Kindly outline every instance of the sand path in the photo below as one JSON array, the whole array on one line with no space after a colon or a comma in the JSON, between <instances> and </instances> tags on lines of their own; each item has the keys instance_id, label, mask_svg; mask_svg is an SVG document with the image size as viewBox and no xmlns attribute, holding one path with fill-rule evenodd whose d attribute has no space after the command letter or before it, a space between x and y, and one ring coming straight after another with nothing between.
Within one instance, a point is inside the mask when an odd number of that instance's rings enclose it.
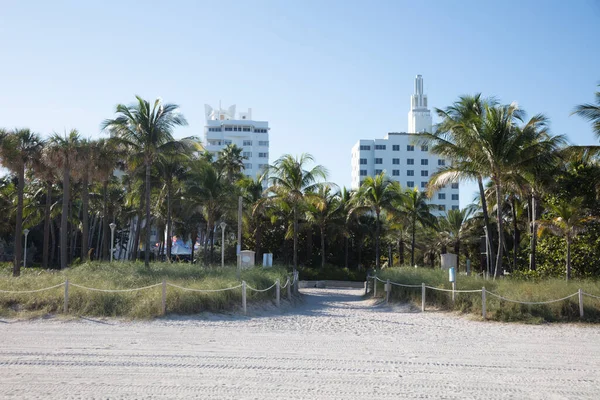
<instances>
[{"instance_id":1,"label":"sand path","mask_svg":"<svg viewBox=\"0 0 600 400\"><path fill-rule=\"evenodd\" d=\"M477 399L600 399L600 330L597 326L561 325L538 326L478 322L440 312L414 312L408 306L384 307L361 298L361 289L303 289L305 296L302 304L280 311L253 309L250 317L228 316L173 317L147 322L83 319L76 320L0 321L0 398L70 399L179 398L222 399L389 399L414 398Z\"/></svg>"}]
</instances>

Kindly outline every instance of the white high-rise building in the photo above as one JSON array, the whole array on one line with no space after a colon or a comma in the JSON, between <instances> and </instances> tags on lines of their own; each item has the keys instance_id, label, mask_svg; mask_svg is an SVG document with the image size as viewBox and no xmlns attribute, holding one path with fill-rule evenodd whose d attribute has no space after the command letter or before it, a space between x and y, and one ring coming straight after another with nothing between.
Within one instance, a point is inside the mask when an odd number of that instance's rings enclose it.
<instances>
[{"instance_id":1,"label":"white high-rise building","mask_svg":"<svg viewBox=\"0 0 600 400\"><path fill-rule=\"evenodd\" d=\"M210 105L205 105L205 111L206 123L204 131L204 143L206 150L214 154L216 159L220 150L230 144L234 144L243 149L241 154L245 157L244 164L245 168L243 172L246 176L254 178L263 172L269 163L269 129L267 121L256 121L252 119L252 110L250 109L246 112L239 112L236 116L236 106L233 105L226 109L213 109ZM265 179L264 184L268 184Z\"/></svg>"},{"instance_id":2,"label":"white high-rise building","mask_svg":"<svg viewBox=\"0 0 600 400\"><path fill-rule=\"evenodd\" d=\"M390 132L382 139L361 139L353 146L351 163L352 173L351 188L358 189L366 176L373 176L385 171L390 178L399 182L403 188L417 188L425 191L430 176L440 167L448 164L448 160L430 152L427 146L418 144L418 134L425 132L432 132L432 119L430 111L427 107L427 96L423 94L423 80L421 75L417 75L415 82L415 92L411 97L411 103L408 115L408 132ZM459 209L459 183L453 183L435 193L428 202L437 206L433 211L435 215L441 215L451 209Z\"/></svg>"}]
</instances>

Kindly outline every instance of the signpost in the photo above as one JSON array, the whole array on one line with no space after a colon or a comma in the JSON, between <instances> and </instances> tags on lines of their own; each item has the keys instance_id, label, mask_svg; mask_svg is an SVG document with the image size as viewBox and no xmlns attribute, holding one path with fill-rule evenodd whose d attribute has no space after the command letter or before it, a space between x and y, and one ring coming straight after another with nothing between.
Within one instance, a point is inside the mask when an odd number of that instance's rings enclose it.
<instances>
[{"instance_id":1,"label":"signpost","mask_svg":"<svg viewBox=\"0 0 600 400\"><path fill-rule=\"evenodd\" d=\"M455 299L456 281L456 270L454 267L450 267L448 271L449 271L449 282L453 283L452 284L452 300L454 303Z\"/></svg>"}]
</instances>

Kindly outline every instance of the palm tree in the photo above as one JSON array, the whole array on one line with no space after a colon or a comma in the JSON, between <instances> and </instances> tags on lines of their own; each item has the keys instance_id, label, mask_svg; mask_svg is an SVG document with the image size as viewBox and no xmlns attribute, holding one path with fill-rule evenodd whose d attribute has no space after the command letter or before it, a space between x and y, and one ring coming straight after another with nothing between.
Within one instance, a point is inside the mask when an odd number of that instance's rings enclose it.
<instances>
[{"instance_id":1,"label":"palm tree","mask_svg":"<svg viewBox=\"0 0 600 400\"><path fill-rule=\"evenodd\" d=\"M351 213L357 212L371 212L375 214L376 221L375 246L376 253L375 258L376 269L380 269L380 247L381 225L380 219L382 211L393 209L393 201L398 198L398 191L399 184L390 180L389 178L385 176L385 172L382 172L374 177L368 176L363 182L356 195L356 206L352 209Z\"/></svg>"},{"instance_id":2,"label":"palm tree","mask_svg":"<svg viewBox=\"0 0 600 400\"><path fill-rule=\"evenodd\" d=\"M41 149L43 145L42 141L39 135L30 131L29 129L16 129L10 132L0 132L0 161L1 165L7 168L17 175L18 180L17 193L18 200L16 213L15 236L15 255L13 269L13 276L19 276L20 272L22 253L23 249L22 242L23 204L25 173L25 169L29 167L35 159L39 158Z\"/></svg>"},{"instance_id":3,"label":"palm tree","mask_svg":"<svg viewBox=\"0 0 600 400\"><path fill-rule=\"evenodd\" d=\"M571 115L575 114L593 123L592 124L593 130L596 136L600 138L600 91L595 92L595 100L596 104L592 104L588 103L576 106L574 110Z\"/></svg>"},{"instance_id":4,"label":"palm tree","mask_svg":"<svg viewBox=\"0 0 600 400\"><path fill-rule=\"evenodd\" d=\"M340 199L338 193L332 193L331 186L329 185L322 185L318 187L317 193L307 201L306 214L307 221L317 226L320 230L321 244L321 267L325 268L326 258L325 240L327 230L333 226L338 217L337 215L340 209Z\"/></svg>"},{"instance_id":5,"label":"palm tree","mask_svg":"<svg viewBox=\"0 0 600 400\"><path fill-rule=\"evenodd\" d=\"M172 134L175 127L187 125L185 117L178 113L178 106L174 104L163 104L159 98L152 105L147 101L136 95L137 102L129 106L121 104L117 105L116 110L117 118L105 120L102 124L102 130L109 130L119 144L123 145L131 151L142 156L146 172L145 181L145 189L146 227L150 227L151 217L150 213L151 173L151 168L158 154L169 149L179 148L180 144L173 140ZM150 244L149 228L148 228L145 240L145 265L149 268Z\"/></svg>"},{"instance_id":6,"label":"palm tree","mask_svg":"<svg viewBox=\"0 0 600 400\"><path fill-rule=\"evenodd\" d=\"M430 206L427 202L428 198L426 192L421 192L416 188L413 190L407 190L401 201L403 211L409 223L411 231L411 265L415 265L415 250L416 242L415 238L417 225L419 224L425 227L432 227L435 222L435 218L430 211Z\"/></svg>"},{"instance_id":7,"label":"palm tree","mask_svg":"<svg viewBox=\"0 0 600 400\"><path fill-rule=\"evenodd\" d=\"M90 181L93 177L94 172L96 166L95 163L94 150L95 142L85 139L81 139L76 150L77 154L76 158L77 162L76 168L73 169L73 176L80 179L82 184L82 209L82 231L81 252L80 257L82 261L86 261L88 254L89 215L88 211L89 205L89 189Z\"/></svg>"},{"instance_id":8,"label":"palm tree","mask_svg":"<svg viewBox=\"0 0 600 400\"><path fill-rule=\"evenodd\" d=\"M556 204L549 204L551 219L538 221L541 227L540 234L547 231L558 236L564 236L566 243L566 280L568 281L571 277L571 245L574 239L577 235L585 230L585 222L589 221L594 218L587 216L582 206L583 198L577 197L566 200L561 200Z\"/></svg>"},{"instance_id":9,"label":"palm tree","mask_svg":"<svg viewBox=\"0 0 600 400\"><path fill-rule=\"evenodd\" d=\"M339 213L340 219L339 223L342 234L344 238L344 245L345 251L344 264L345 268L349 268L349 245L351 233L352 218L351 211L354 204L354 197L356 192L349 190L344 186L339 193Z\"/></svg>"},{"instance_id":10,"label":"palm tree","mask_svg":"<svg viewBox=\"0 0 600 400\"><path fill-rule=\"evenodd\" d=\"M457 256L457 272L460 261L460 247L461 241L464 237L468 226L468 222L475 210L473 207L468 207L461 210L448 210L445 216L440 219L439 224L441 230L447 233L450 239L454 244L454 251Z\"/></svg>"},{"instance_id":11,"label":"palm tree","mask_svg":"<svg viewBox=\"0 0 600 400\"><path fill-rule=\"evenodd\" d=\"M237 184L241 190L243 202L245 203L244 209L246 214L246 218L249 223L250 229L254 234L255 254L256 261L261 260L261 248L263 225L266 215L269 203L267 198L264 194L263 183L266 177L263 173L255 178L246 178L239 180Z\"/></svg>"},{"instance_id":12,"label":"palm tree","mask_svg":"<svg viewBox=\"0 0 600 400\"><path fill-rule=\"evenodd\" d=\"M51 209L53 197L53 186L56 180L56 175L54 170L51 166L51 162L48 158L47 150L47 146L45 146L40 157L38 157L34 160L32 165L35 173L40 181L44 182L46 189L45 197L44 220L43 245L42 268L47 270L49 263L50 232L51 214Z\"/></svg>"},{"instance_id":13,"label":"palm tree","mask_svg":"<svg viewBox=\"0 0 600 400\"><path fill-rule=\"evenodd\" d=\"M267 191L272 192L276 201L287 203L290 207L293 213L293 264L294 272L297 270L298 262L297 252L298 248L298 235L299 231L298 220L301 209L306 193L313 192L319 184L318 180L327 178L327 169L321 165L317 165L307 171L307 164L315 161L312 155L304 153L297 157L288 154L284 155L274 162L269 168L271 175L271 185Z\"/></svg>"},{"instance_id":14,"label":"palm tree","mask_svg":"<svg viewBox=\"0 0 600 400\"><path fill-rule=\"evenodd\" d=\"M219 157L216 163L218 169L221 173L225 174L228 182L233 183L235 178L240 176L241 172L244 168L244 161L245 157L242 156L242 149L234 144L229 144L219 152Z\"/></svg>"},{"instance_id":15,"label":"palm tree","mask_svg":"<svg viewBox=\"0 0 600 400\"><path fill-rule=\"evenodd\" d=\"M49 139L48 155L54 167L58 171L62 172L63 195L60 232L60 264L62 269L67 267L68 220L69 214L70 190L70 184L71 170L75 165L80 139L79 133L75 130L73 130L63 136L55 134Z\"/></svg>"}]
</instances>

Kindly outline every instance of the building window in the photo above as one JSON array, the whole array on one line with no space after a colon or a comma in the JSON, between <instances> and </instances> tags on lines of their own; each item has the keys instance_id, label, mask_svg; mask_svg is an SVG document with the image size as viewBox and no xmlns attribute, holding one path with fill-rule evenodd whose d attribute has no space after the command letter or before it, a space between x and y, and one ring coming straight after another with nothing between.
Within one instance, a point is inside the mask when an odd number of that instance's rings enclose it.
<instances>
[{"instance_id":1,"label":"building window","mask_svg":"<svg viewBox=\"0 0 600 400\"><path fill-rule=\"evenodd\" d=\"M421 159L421 165L428 165L428 159Z\"/></svg>"},{"instance_id":2,"label":"building window","mask_svg":"<svg viewBox=\"0 0 600 400\"><path fill-rule=\"evenodd\" d=\"M243 146L252 146L252 141L250 140L244 140L243 142Z\"/></svg>"},{"instance_id":3,"label":"building window","mask_svg":"<svg viewBox=\"0 0 600 400\"><path fill-rule=\"evenodd\" d=\"M232 143L232 141L230 140L226 140L228 139L224 140L224 144L227 145L233 144Z\"/></svg>"},{"instance_id":4,"label":"building window","mask_svg":"<svg viewBox=\"0 0 600 400\"><path fill-rule=\"evenodd\" d=\"M269 146L269 141L259 141L258 144L260 146Z\"/></svg>"},{"instance_id":5,"label":"building window","mask_svg":"<svg viewBox=\"0 0 600 400\"><path fill-rule=\"evenodd\" d=\"M444 200L446 199L446 195L443 193L438 193L438 199L440 200Z\"/></svg>"},{"instance_id":6,"label":"building window","mask_svg":"<svg viewBox=\"0 0 600 400\"><path fill-rule=\"evenodd\" d=\"M383 163L382 158L375 158L375 164L381 164Z\"/></svg>"},{"instance_id":7,"label":"building window","mask_svg":"<svg viewBox=\"0 0 600 400\"><path fill-rule=\"evenodd\" d=\"M392 148L393 151L400 151L400 145L393 145Z\"/></svg>"},{"instance_id":8,"label":"building window","mask_svg":"<svg viewBox=\"0 0 600 400\"><path fill-rule=\"evenodd\" d=\"M421 147L421 151L428 151L428 146L426 145L422 145Z\"/></svg>"},{"instance_id":9,"label":"building window","mask_svg":"<svg viewBox=\"0 0 600 400\"><path fill-rule=\"evenodd\" d=\"M226 131L233 131L233 127L231 126L225 126L224 129Z\"/></svg>"},{"instance_id":10,"label":"building window","mask_svg":"<svg viewBox=\"0 0 600 400\"><path fill-rule=\"evenodd\" d=\"M243 152L243 154L242 154L244 158L251 158L252 156L252 152L245 151L247 152Z\"/></svg>"},{"instance_id":11,"label":"building window","mask_svg":"<svg viewBox=\"0 0 600 400\"><path fill-rule=\"evenodd\" d=\"M259 152L258 155L259 158L268 158L268 153L266 152Z\"/></svg>"},{"instance_id":12,"label":"building window","mask_svg":"<svg viewBox=\"0 0 600 400\"><path fill-rule=\"evenodd\" d=\"M382 170L380 169L375 169L375 174L378 175L382 173Z\"/></svg>"},{"instance_id":13,"label":"building window","mask_svg":"<svg viewBox=\"0 0 600 400\"><path fill-rule=\"evenodd\" d=\"M414 151L414 145L407 145L407 151Z\"/></svg>"},{"instance_id":14,"label":"building window","mask_svg":"<svg viewBox=\"0 0 600 400\"><path fill-rule=\"evenodd\" d=\"M421 170L421 176L423 177L428 176L428 171L426 170Z\"/></svg>"},{"instance_id":15,"label":"building window","mask_svg":"<svg viewBox=\"0 0 600 400\"><path fill-rule=\"evenodd\" d=\"M243 131L245 132L249 132L251 131L250 127L245 127L247 126L243 127Z\"/></svg>"},{"instance_id":16,"label":"building window","mask_svg":"<svg viewBox=\"0 0 600 400\"><path fill-rule=\"evenodd\" d=\"M375 150L386 150L386 145L375 145Z\"/></svg>"},{"instance_id":17,"label":"building window","mask_svg":"<svg viewBox=\"0 0 600 400\"><path fill-rule=\"evenodd\" d=\"M244 163L244 168L247 169L252 169L252 164L250 163Z\"/></svg>"},{"instance_id":18,"label":"building window","mask_svg":"<svg viewBox=\"0 0 600 400\"><path fill-rule=\"evenodd\" d=\"M268 166L268 164L258 164L258 168L261 169L267 168Z\"/></svg>"},{"instance_id":19,"label":"building window","mask_svg":"<svg viewBox=\"0 0 600 400\"><path fill-rule=\"evenodd\" d=\"M455 205L453 205L452 208L452 210L459 210L459 206Z\"/></svg>"},{"instance_id":20,"label":"building window","mask_svg":"<svg viewBox=\"0 0 600 400\"><path fill-rule=\"evenodd\" d=\"M367 170L360 170L360 176L367 176Z\"/></svg>"},{"instance_id":21,"label":"building window","mask_svg":"<svg viewBox=\"0 0 600 400\"><path fill-rule=\"evenodd\" d=\"M452 200L459 200L459 195L457 194L452 194Z\"/></svg>"},{"instance_id":22,"label":"building window","mask_svg":"<svg viewBox=\"0 0 600 400\"><path fill-rule=\"evenodd\" d=\"M407 176L414 176L414 170L407 170Z\"/></svg>"},{"instance_id":23,"label":"building window","mask_svg":"<svg viewBox=\"0 0 600 400\"><path fill-rule=\"evenodd\" d=\"M438 159L438 166L445 166L446 164L445 165L445 160L441 159Z\"/></svg>"},{"instance_id":24,"label":"building window","mask_svg":"<svg viewBox=\"0 0 600 400\"><path fill-rule=\"evenodd\" d=\"M396 158L394 158L393 160L392 158L392 163L395 165L399 165L400 163L400 159Z\"/></svg>"},{"instance_id":25,"label":"building window","mask_svg":"<svg viewBox=\"0 0 600 400\"><path fill-rule=\"evenodd\" d=\"M421 182L421 188L427 188L427 182Z\"/></svg>"},{"instance_id":26,"label":"building window","mask_svg":"<svg viewBox=\"0 0 600 400\"><path fill-rule=\"evenodd\" d=\"M413 188L414 186L414 181L407 181L407 187Z\"/></svg>"},{"instance_id":27,"label":"building window","mask_svg":"<svg viewBox=\"0 0 600 400\"><path fill-rule=\"evenodd\" d=\"M444 205L438 205L439 212L440 211L444 211L446 210L446 206Z\"/></svg>"},{"instance_id":28,"label":"building window","mask_svg":"<svg viewBox=\"0 0 600 400\"><path fill-rule=\"evenodd\" d=\"M362 165L366 165L367 163L367 159L365 158L361 158L359 162L361 166Z\"/></svg>"},{"instance_id":29,"label":"building window","mask_svg":"<svg viewBox=\"0 0 600 400\"><path fill-rule=\"evenodd\" d=\"M393 176L398 176L400 175L400 171L398 170L393 170L392 173Z\"/></svg>"},{"instance_id":30,"label":"building window","mask_svg":"<svg viewBox=\"0 0 600 400\"><path fill-rule=\"evenodd\" d=\"M458 189L459 187L459 186L458 182L455 182L451 184L451 188L454 189Z\"/></svg>"},{"instance_id":31,"label":"building window","mask_svg":"<svg viewBox=\"0 0 600 400\"><path fill-rule=\"evenodd\" d=\"M257 133L267 133L267 129L261 128L254 128L254 132Z\"/></svg>"},{"instance_id":32,"label":"building window","mask_svg":"<svg viewBox=\"0 0 600 400\"><path fill-rule=\"evenodd\" d=\"M368 145L360 145L360 150L371 150L371 147Z\"/></svg>"},{"instance_id":33,"label":"building window","mask_svg":"<svg viewBox=\"0 0 600 400\"><path fill-rule=\"evenodd\" d=\"M414 165L414 159L407 159L407 165Z\"/></svg>"}]
</instances>

